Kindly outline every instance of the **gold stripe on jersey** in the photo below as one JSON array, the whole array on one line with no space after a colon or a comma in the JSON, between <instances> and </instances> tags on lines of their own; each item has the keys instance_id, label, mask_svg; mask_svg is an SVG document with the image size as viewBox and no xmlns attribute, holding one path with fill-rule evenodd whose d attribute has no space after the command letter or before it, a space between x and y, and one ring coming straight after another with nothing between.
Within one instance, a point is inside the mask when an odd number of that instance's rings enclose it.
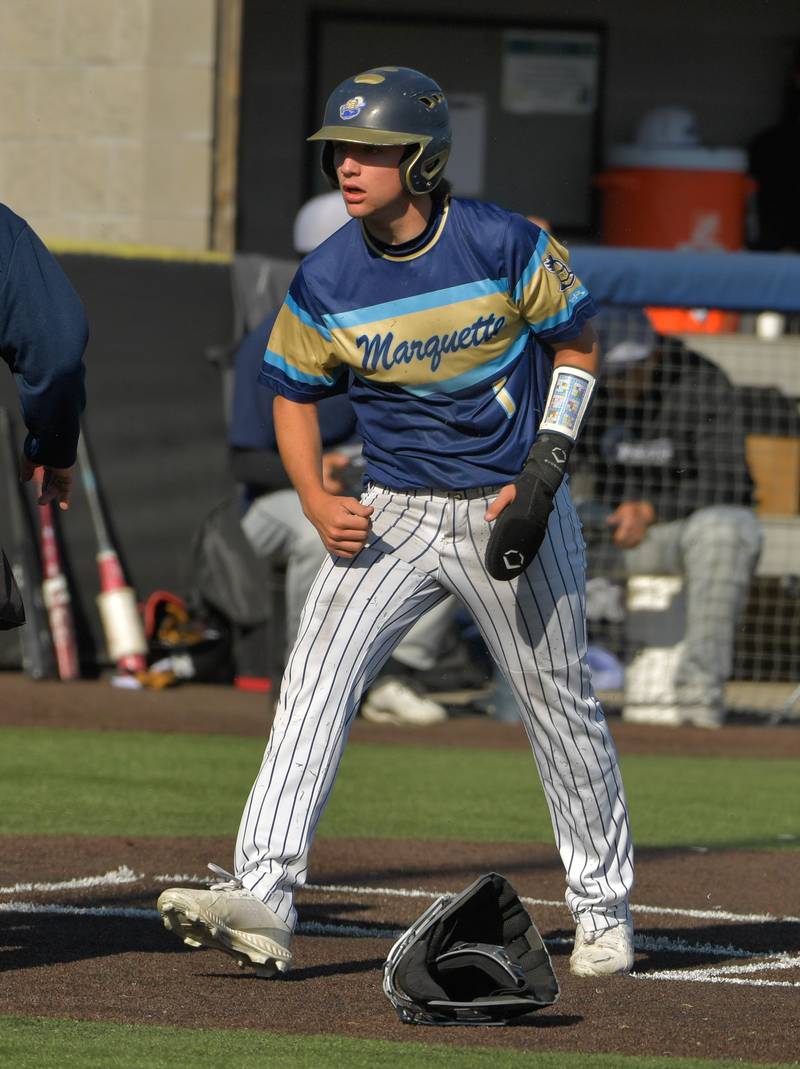
<instances>
[{"instance_id":1,"label":"gold stripe on jersey","mask_svg":"<svg viewBox=\"0 0 800 1069\"><path fill-rule=\"evenodd\" d=\"M341 360L356 369L359 374L374 381L405 386L446 382L498 358L512 346L523 325L518 311L504 292L493 292L465 301L351 326L335 327L331 330L332 339Z\"/></svg>"},{"instance_id":2,"label":"gold stripe on jersey","mask_svg":"<svg viewBox=\"0 0 800 1069\"><path fill-rule=\"evenodd\" d=\"M329 334L295 306L291 306L287 297L287 302L282 305L269 338L268 361L277 366L290 378L300 383L323 386L332 384L336 377L336 368L340 362L334 354Z\"/></svg>"}]
</instances>

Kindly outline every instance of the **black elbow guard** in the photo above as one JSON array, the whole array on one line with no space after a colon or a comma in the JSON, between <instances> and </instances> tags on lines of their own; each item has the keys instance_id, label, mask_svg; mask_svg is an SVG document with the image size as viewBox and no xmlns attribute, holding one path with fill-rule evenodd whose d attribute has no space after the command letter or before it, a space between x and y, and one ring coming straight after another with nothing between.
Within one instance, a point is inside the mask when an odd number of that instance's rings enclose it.
<instances>
[{"instance_id":1,"label":"black elbow guard","mask_svg":"<svg viewBox=\"0 0 800 1069\"><path fill-rule=\"evenodd\" d=\"M490 576L497 580L512 580L526 570L537 554L544 538L555 494L563 479L573 442L563 435L544 433L536 439L522 472L515 483L516 497L503 511L494 524L486 550L485 563Z\"/></svg>"}]
</instances>

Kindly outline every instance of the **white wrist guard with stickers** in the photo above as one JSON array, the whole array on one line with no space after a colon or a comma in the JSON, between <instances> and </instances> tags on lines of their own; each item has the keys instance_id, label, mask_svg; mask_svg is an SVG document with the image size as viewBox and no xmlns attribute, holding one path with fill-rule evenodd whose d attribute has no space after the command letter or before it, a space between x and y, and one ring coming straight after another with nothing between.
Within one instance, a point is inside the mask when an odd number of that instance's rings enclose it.
<instances>
[{"instance_id":1,"label":"white wrist guard with stickers","mask_svg":"<svg viewBox=\"0 0 800 1069\"><path fill-rule=\"evenodd\" d=\"M561 365L554 369L542 419L538 429L538 434L549 433L557 433L565 436L574 442L577 438L583 420L590 403L596 382L595 376L585 370L567 365Z\"/></svg>"}]
</instances>

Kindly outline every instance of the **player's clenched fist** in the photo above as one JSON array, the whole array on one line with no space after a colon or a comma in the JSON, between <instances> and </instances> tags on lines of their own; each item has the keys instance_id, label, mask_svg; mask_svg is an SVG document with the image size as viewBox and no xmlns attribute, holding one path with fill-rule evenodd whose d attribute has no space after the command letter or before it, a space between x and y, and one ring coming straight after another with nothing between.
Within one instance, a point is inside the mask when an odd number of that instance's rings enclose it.
<instances>
[{"instance_id":1,"label":"player's clenched fist","mask_svg":"<svg viewBox=\"0 0 800 1069\"><path fill-rule=\"evenodd\" d=\"M371 528L370 517L373 511L372 506L363 506L356 498L335 496L324 492L303 503L306 515L316 528L327 550L339 556L350 558L354 556L364 547Z\"/></svg>"}]
</instances>

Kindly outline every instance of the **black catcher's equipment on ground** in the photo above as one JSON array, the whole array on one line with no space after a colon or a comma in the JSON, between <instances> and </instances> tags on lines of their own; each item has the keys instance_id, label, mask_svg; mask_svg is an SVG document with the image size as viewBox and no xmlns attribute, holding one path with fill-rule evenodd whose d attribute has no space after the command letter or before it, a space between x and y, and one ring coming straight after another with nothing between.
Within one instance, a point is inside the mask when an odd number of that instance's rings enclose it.
<instances>
[{"instance_id":1,"label":"black catcher's equipment on ground","mask_svg":"<svg viewBox=\"0 0 800 1069\"><path fill-rule=\"evenodd\" d=\"M560 989L542 938L511 885L498 873L490 873L479 878L457 896L442 896L404 933L391 950L384 968L383 989L403 1022L413 1024L448 1025L503 1025L515 1018L555 1003Z\"/></svg>"}]
</instances>

